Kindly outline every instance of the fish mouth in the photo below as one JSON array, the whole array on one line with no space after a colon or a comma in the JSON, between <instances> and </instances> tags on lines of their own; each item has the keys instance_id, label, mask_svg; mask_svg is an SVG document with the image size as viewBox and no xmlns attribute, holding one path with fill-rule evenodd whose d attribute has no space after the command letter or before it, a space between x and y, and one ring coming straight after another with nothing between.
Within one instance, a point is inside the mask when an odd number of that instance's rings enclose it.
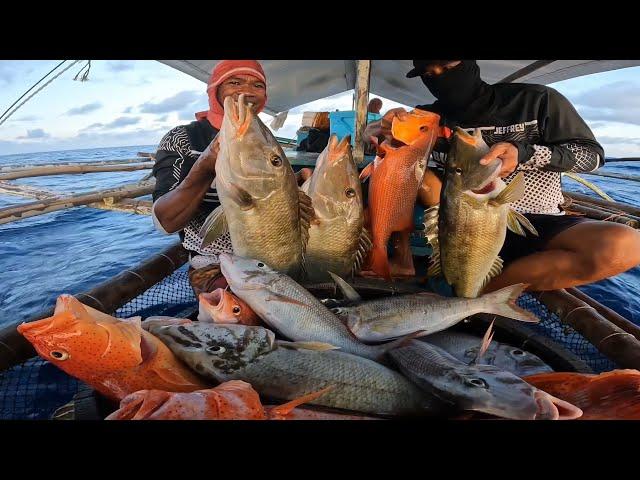
<instances>
[{"instance_id":1,"label":"fish mouth","mask_svg":"<svg viewBox=\"0 0 640 480\"><path fill-rule=\"evenodd\" d=\"M497 185L496 179L497 181L502 166L502 162L498 161L493 171L489 176L479 187L475 189L470 190L475 194L486 194L490 193L496 189Z\"/></svg>"},{"instance_id":2,"label":"fish mouth","mask_svg":"<svg viewBox=\"0 0 640 480\"><path fill-rule=\"evenodd\" d=\"M224 302L224 289L219 288L209 293L201 293L198 298L208 307L213 309L218 310L222 309Z\"/></svg>"},{"instance_id":3,"label":"fish mouth","mask_svg":"<svg viewBox=\"0 0 640 480\"><path fill-rule=\"evenodd\" d=\"M583 412L581 409L569 403L540 390L536 390L534 394L534 399L538 408L538 410L533 418L536 420L570 420L578 418L582 416Z\"/></svg>"}]
</instances>

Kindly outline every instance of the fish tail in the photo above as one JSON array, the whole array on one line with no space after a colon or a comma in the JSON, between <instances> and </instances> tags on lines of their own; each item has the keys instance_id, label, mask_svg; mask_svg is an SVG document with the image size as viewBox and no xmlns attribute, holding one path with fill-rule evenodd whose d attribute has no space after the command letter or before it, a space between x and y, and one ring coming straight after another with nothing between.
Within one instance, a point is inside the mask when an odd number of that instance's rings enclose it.
<instances>
[{"instance_id":1,"label":"fish tail","mask_svg":"<svg viewBox=\"0 0 640 480\"><path fill-rule=\"evenodd\" d=\"M370 264L370 270L381 276L387 280L387 281L391 281L391 275L388 260L387 250L385 246L374 245L371 251Z\"/></svg>"},{"instance_id":2,"label":"fish tail","mask_svg":"<svg viewBox=\"0 0 640 480\"><path fill-rule=\"evenodd\" d=\"M488 294L482 295L481 299L486 302L482 311L486 313L498 315L524 322L536 323L540 321L535 315L523 309L516 305L516 301L527 285L522 283L509 286Z\"/></svg>"}]
</instances>

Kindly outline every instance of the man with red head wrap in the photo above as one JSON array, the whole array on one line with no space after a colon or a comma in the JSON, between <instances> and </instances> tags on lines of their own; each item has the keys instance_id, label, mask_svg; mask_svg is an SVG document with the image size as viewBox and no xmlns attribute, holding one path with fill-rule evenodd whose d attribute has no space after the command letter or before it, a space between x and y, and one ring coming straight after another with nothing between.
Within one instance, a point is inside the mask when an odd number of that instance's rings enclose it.
<instances>
[{"instance_id":1,"label":"man with red head wrap","mask_svg":"<svg viewBox=\"0 0 640 480\"><path fill-rule=\"evenodd\" d=\"M207 216L219 203L216 192L212 186L215 176L215 165L219 148L216 137L222 125L224 100L228 95L236 99L243 93L247 101L253 104L255 113L261 112L267 102L266 77L260 64L254 60L225 60L218 63L212 73L208 84L209 110L196 113L196 121L174 128L163 137L158 146L153 174L156 178L156 185L153 194L153 219L157 228L165 234L179 232L184 246L190 253L191 266L197 270L190 270L190 279L196 293L203 290L210 291L219 286L225 286L224 278L219 274L218 253L232 251L229 236L223 236L205 248L200 247L199 230Z\"/></svg>"}]
</instances>

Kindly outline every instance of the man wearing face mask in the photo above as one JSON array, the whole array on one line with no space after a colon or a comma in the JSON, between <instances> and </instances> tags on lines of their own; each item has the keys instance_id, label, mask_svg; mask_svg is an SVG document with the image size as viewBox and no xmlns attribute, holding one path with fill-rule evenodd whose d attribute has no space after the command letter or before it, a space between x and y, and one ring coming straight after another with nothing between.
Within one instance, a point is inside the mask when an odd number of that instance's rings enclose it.
<instances>
[{"instance_id":1,"label":"man wearing face mask","mask_svg":"<svg viewBox=\"0 0 640 480\"><path fill-rule=\"evenodd\" d=\"M406 76L410 78L419 77L437 100L434 104L415 107L440 114L443 125L468 129L480 128L483 138L491 149L480 161L485 165L498 157L503 163L500 175L508 185L518 172L524 172L526 189L524 197L513 204L513 208L526 215L540 235L522 237L509 231L500 255L504 262L503 272L491 280L485 289L485 293L516 283L525 283L534 291L561 289L594 282L623 272L640 264L640 232L621 224L592 220L582 217L564 215L560 207L564 200L561 189L561 172L582 172L595 170L604 164L604 152L589 128L568 100L552 88L540 85L512 83L490 85L481 80L479 68L474 60L413 60L414 67ZM365 138L391 139L391 122L395 116L402 118L406 113L403 108L388 111L381 121L370 124L365 131ZM429 169L422 184L430 193L427 207L439 203L441 180ZM441 153L446 152L446 144L442 145Z\"/></svg>"},{"instance_id":2,"label":"man wearing face mask","mask_svg":"<svg viewBox=\"0 0 640 480\"><path fill-rule=\"evenodd\" d=\"M198 233L207 216L219 203L216 192L212 185L215 175L215 166L219 148L216 136L221 127L224 114L224 100L228 95L236 98L244 92L246 101L253 104L254 113L261 112L267 102L266 77L260 64L254 60L225 60L218 63L213 70L208 85L209 111L195 113L196 121L174 128L163 137L158 146L153 173L157 180L153 196L153 219L157 229L166 234L179 232L183 245L190 252L190 280L196 294L202 291L209 292L218 287L226 287L226 282L219 269L218 253L233 251L228 234L204 248L200 247L201 240Z\"/></svg>"}]
</instances>

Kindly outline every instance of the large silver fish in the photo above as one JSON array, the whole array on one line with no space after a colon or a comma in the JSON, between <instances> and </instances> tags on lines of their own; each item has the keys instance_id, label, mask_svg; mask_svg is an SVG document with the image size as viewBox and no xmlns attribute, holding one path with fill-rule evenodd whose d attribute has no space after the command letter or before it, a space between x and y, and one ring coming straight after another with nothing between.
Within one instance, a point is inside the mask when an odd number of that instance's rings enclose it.
<instances>
[{"instance_id":1,"label":"large silver fish","mask_svg":"<svg viewBox=\"0 0 640 480\"><path fill-rule=\"evenodd\" d=\"M434 248L433 263L428 271L430 276L443 275L458 297L476 298L490 279L502 272L502 260L498 255L504 243L507 228L521 235L526 235L522 225L537 236L536 231L526 217L511 208L510 203L519 200L524 194L524 176L520 171L507 186L498 176L501 170L502 160L496 159L486 166L478 162L490 150L477 128L472 136L457 127L448 156L439 208L435 207L425 212L425 236Z\"/></svg>"},{"instance_id":2,"label":"large silver fish","mask_svg":"<svg viewBox=\"0 0 640 480\"><path fill-rule=\"evenodd\" d=\"M482 358L483 364L492 365L521 377L542 373L553 372L553 369L537 356L523 349L499 342L493 341L489 346ZM468 364L478 356L480 345L479 338L471 334L449 330L445 330L422 338L421 340L441 348L457 359Z\"/></svg>"},{"instance_id":3,"label":"large silver fish","mask_svg":"<svg viewBox=\"0 0 640 480\"><path fill-rule=\"evenodd\" d=\"M412 340L405 346L400 347L388 353L401 371L405 375L424 390L433 394L445 401L449 401L461 409L482 412L504 418L520 420L541 420L574 419L582 416L582 411L573 405L546 393L530 385L520 378L495 366L477 364L491 339L486 336L476 361L468 365L458 360L440 348L423 341Z\"/></svg>"},{"instance_id":4,"label":"large silver fish","mask_svg":"<svg viewBox=\"0 0 640 480\"><path fill-rule=\"evenodd\" d=\"M305 263L308 280L314 282L331 281L328 271L343 276L354 273L359 269L362 261L371 246L371 241L364 225L364 211L362 191L357 167L352 156L349 135L338 142L337 137L332 135L325 150L319 156L312 175L302 187L312 200L315 216L309 229L309 240L307 245Z\"/></svg>"},{"instance_id":5,"label":"large silver fish","mask_svg":"<svg viewBox=\"0 0 640 480\"><path fill-rule=\"evenodd\" d=\"M248 382L262 396L283 400L292 400L330 386L335 388L309 403L329 407L381 415L435 414L443 411L445 405L430 394L423 392L398 373L375 362L364 358L333 350L321 350L334 347L310 342L297 343L276 341L274 333L262 327L227 324L208 324L162 325L157 323L151 326L150 331L159 338L185 363L204 377L221 382L236 379Z\"/></svg>"},{"instance_id":6,"label":"large silver fish","mask_svg":"<svg viewBox=\"0 0 640 480\"><path fill-rule=\"evenodd\" d=\"M273 135L245 102L243 94L236 103L231 96L224 99L225 114L220 133L220 149L216 163L216 187L221 205L209 215L200 232L204 246L229 231L234 254L260 259L278 270L297 278L302 275L304 252L308 238L309 222L313 215L310 198L299 190L293 170L282 149Z\"/></svg>"},{"instance_id":7,"label":"large silver fish","mask_svg":"<svg viewBox=\"0 0 640 480\"><path fill-rule=\"evenodd\" d=\"M526 286L518 284L472 299L443 297L432 293L421 293L387 297L362 302L354 306L331 308L332 312L342 319L357 338L364 342L374 342L383 341L418 332L422 335L429 335L448 328L468 317L477 313L486 313L499 315L526 322L539 322L535 316L517 306L515 302Z\"/></svg>"},{"instance_id":8,"label":"large silver fish","mask_svg":"<svg viewBox=\"0 0 640 480\"><path fill-rule=\"evenodd\" d=\"M292 340L325 342L338 347L343 351L375 360L382 361L386 351L394 347L394 343L376 346L367 345L360 342L338 317L334 314L307 290L288 276L269 267L265 262L221 253L220 258L222 272L235 295L247 303L256 314L273 329Z\"/></svg>"}]
</instances>

